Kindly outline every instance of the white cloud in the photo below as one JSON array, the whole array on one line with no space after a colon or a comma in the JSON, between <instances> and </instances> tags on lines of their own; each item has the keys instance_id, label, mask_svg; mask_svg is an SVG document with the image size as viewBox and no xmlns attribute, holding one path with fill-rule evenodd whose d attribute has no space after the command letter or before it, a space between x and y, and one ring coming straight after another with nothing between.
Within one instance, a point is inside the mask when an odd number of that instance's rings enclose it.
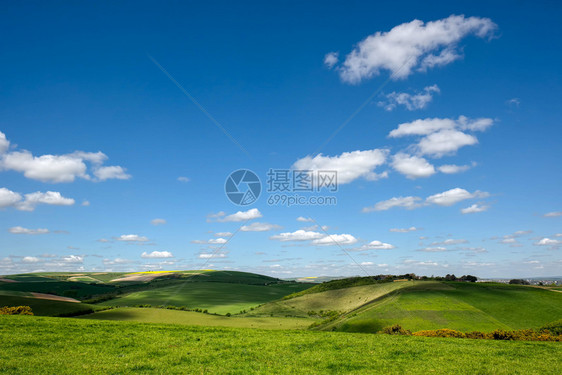
<instances>
[{"instance_id":1,"label":"white cloud","mask_svg":"<svg viewBox=\"0 0 562 375\"><path fill-rule=\"evenodd\" d=\"M431 134L421 139L418 144L419 152L423 155L429 155L435 157L441 157L445 155L453 154L460 148L466 146L474 145L478 143L477 137L455 130L443 130Z\"/></svg>"},{"instance_id":2,"label":"white cloud","mask_svg":"<svg viewBox=\"0 0 562 375\"><path fill-rule=\"evenodd\" d=\"M449 154L453 154L461 147L478 144L478 140L475 136L462 132L465 131L484 131L493 124L493 120L488 118L470 119L464 116L459 116L457 120L446 118L432 118L420 119L407 123L403 123L389 133L389 137L394 138L409 136L424 136L414 148L417 150L420 155L427 155L435 157L441 157ZM442 172L447 173L456 173L458 168L445 167Z\"/></svg>"},{"instance_id":3,"label":"white cloud","mask_svg":"<svg viewBox=\"0 0 562 375\"><path fill-rule=\"evenodd\" d=\"M156 219L151 220L151 224L155 226L162 225L166 224L168 222L164 219L160 218L156 218Z\"/></svg>"},{"instance_id":4,"label":"white cloud","mask_svg":"<svg viewBox=\"0 0 562 375\"><path fill-rule=\"evenodd\" d=\"M271 236L270 239L275 240L284 241L282 242L291 241L308 241L322 238L326 235L321 233L310 231L298 230L294 232L279 233L281 234Z\"/></svg>"},{"instance_id":5,"label":"white cloud","mask_svg":"<svg viewBox=\"0 0 562 375\"><path fill-rule=\"evenodd\" d=\"M505 238L500 241L500 242L504 244L510 244L517 243L517 240L514 238Z\"/></svg>"},{"instance_id":6,"label":"white cloud","mask_svg":"<svg viewBox=\"0 0 562 375\"><path fill-rule=\"evenodd\" d=\"M312 243L315 245L347 245L356 243L357 239L353 236L349 234L333 234L331 235L327 235L321 238L313 240Z\"/></svg>"},{"instance_id":7,"label":"white cloud","mask_svg":"<svg viewBox=\"0 0 562 375\"><path fill-rule=\"evenodd\" d=\"M0 132L0 154L6 153L5 152L9 150L10 143L7 139L4 133Z\"/></svg>"},{"instance_id":8,"label":"white cloud","mask_svg":"<svg viewBox=\"0 0 562 375\"><path fill-rule=\"evenodd\" d=\"M222 211L216 214L212 214L208 216L208 221L229 222L240 222L260 218L263 216L257 208L254 208L247 211L239 211L233 214L226 216L226 214Z\"/></svg>"},{"instance_id":9,"label":"white cloud","mask_svg":"<svg viewBox=\"0 0 562 375\"><path fill-rule=\"evenodd\" d=\"M392 78L397 79L405 78L417 70L425 70L432 67L445 65L461 57L457 44L466 36L473 35L482 38L491 36L497 26L489 18L468 17L452 15L447 18L425 23L419 20L415 20L396 26L387 32L377 32L361 41L356 46L346 57L344 62L337 67L342 81L350 83L358 83L379 74L382 69L392 72Z\"/></svg>"},{"instance_id":10,"label":"white cloud","mask_svg":"<svg viewBox=\"0 0 562 375\"><path fill-rule=\"evenodd\" d=\"M413 209L432 204L435 204L441 206L450 206L464 200L478 198L484 198L489 196L490 193L478 191L471 193L464 189L459 188L455 188L444 192L432 195L426 198L425 202L422 203L422 198L413 196L401 197L394 197L390 199L376 203L374 206L362 208L364 213L387 210L391 208L398 207L409 209Z\"/></svg>"},{"instance_id":11,"label":"white cloud","mask_svg":"<svg viewBox=\"0 0 562 375\"><path fill-rule=\"evenodd\" d=\"M447 251L447 248L443 247L425 247L427 248L418 249L418 251L425 252L442 252Z\"/></svg>"},{"instance_id":12,"label":"white cloud","mask_svg":"<svg viewBox=\"0 0 562 375\"><path fill-rule=\"evenodd\" d=\"M205 244L220 245L225 244L229 241L223 238L215 238L217 239L201 240L195 240L191 241L191 243L198 244Z\"/></svg>"},{"instance_id":13,"label":"white cloud","mask_svg":"<svg viewBox=\"0 0 562 375\"><path fill-rule=\"evenodd\" d=\"M215 235L213 236L220 237L228 237L232 236L232 233L230 232L218 232L213 234Z\"/></svg>"},{"instance_id":14,"label":"white cloud","mask_svg":"<svg viewBox=\"0 0 562 375\"><path fill-rule=\"evenodd\" d=\"M13 227L9 228L9 232L13 234L22 234L33 235L46 234L50 232L48 231L50 230L41 228L35 229L30 229L19 226L15 226L17 227Z\"/></svg>"},{"instance_id":15,"label":"white cloud","mask_svg":"<svg viewBox=\"0 0 562 375\"><path fill-rule=\"evenodd\" d=\"M126 235L122 235L115 239L119 240L117 241L132 242L146 242L150 240L148 238L144 236L140 236L136 234L128 234Z\"/></svg>"},{"instance_id":16,"label":"white cloud","mask_svg":"<svg viewBox=\"0 0 562 375\"><path fill-rule=\"evenodd\" d=\"M421 228L417 228L413 226L412 227L406 228L392 228L388 230L391 232L404 233L416 231L421 230Z\"/></svg>"},{"instance_id":17,"label":"white cloud","mask_svg":"<svg viewBox=\"0 0 562 375\"><path fill-rule=\"evenodd\" d=\"M36 263L40 261L39 258L30 256L25 256L22 260L22 262L27 263Z\"/></svg>"},{"instance_id":18,"label":"white cloud","mask_svg":"<svg viewBox=\"0 0 562 375\"><path fill-rule=\"evenodd\" d=\"M557 217L562 216L562 211L557 211L559 212L550 212L543 215L545 217ZM0 197L0 201L1 203L1 199ZM0 202L0 206L1 208L1 204ZM0 196L1 198L1 193ZM0 190L1 192L1 188Z\"/></svg>"},{"instance_id":19,"label":"white cloud","mask_svg":"<svg viewBox=\"0 0 562 375\"><path fill-rule=\"evenodd\" d=\"M414 156L409 155L404 153L398 153L392 157L392 167L400 173L404 175L410 179L423 178L428 177L436 173L434 166L425 159L420 157Z\"/></svg>"},{"instance_id":20,"label":"white cloud","mask_svg":"<svg viewBox=\"0 0 562 375\"><path fill-rule=\"evenodd\" d=\"M369 266L374 264L373 262L369 262L365 261L367 262L361 262L360 266L361 265L362 266Z\"/></svg>"},{"instance_id":21,"label":"white cloud","mask_svg":"<svg viewBox=\"0 0 562 375\"><path fill-rule=\"evenodd\" d=\"M197 256L201 259L205 259L220 258L225 258L228 256L224 253L202 253Z\"/></svg>"},{"instance_id":22,"label":"white cloud","mask_svg":"<svg viewBox=\"0 0 562 375\"><path fill-rule=\"evenodd\" d=\"M535 245L540 246L548 246L557 247L560 245L562 245L562 240L558 240L547 238L545 237L535 243Z\"/></svg>"},{"instance_id":23,"label":"white cloud","mask_svg":"<svg viewBox=\"0 0 562 375\"><path fill-rule=\"evenodd\" d=\"M17 203L15 206L18 210L29 211L33 211L37 205L42 204L62 206L69 206L74 204L75 200L70 198L66 198L62 196L60 192L47 191L46 193L40 192L36 192L28 194L25 194L25 199L22 201Z\"/></svg>"},{"instance_id":24,"label":"white cloud","mask_svg":"<svg viewBox=\"0 0 562 375\"><path fill-rule=\"evenodd\" d=\"M432 245L446 245L444 246L452 245L468 243L468 241L464 239L446 239L446 240L438 242L433 242Z\"/></svg>"},{"instance_id":25,"label":"white cloud","mask_svg":"<svg viewBox=\"0 0 562 375\"><path fill-rule=\"evenodd\" d=\"M382 211L387 210L394 207L399 207L408 209L412 209L416 208L421 207L422 204L418 202L422 199L421 198L412 196L405 197L394 197L388 200L382 201L378 203L371 207L366 207L361 210L365 213L376 211Z\"/></svg>"},{"instance_id":26,"label":"white cloud","mask_svg":"<svg viewBox=\"0 0 562 375\"><path fill-rule=\"evenodd\" d=\"M307 170L316 171L320 170L329 171L337 171L337 180L338 184L344 184L349 183L361 177L370 180L375 180L381 178L386 177L386 173L378 174L374 172L375 168L385 163L388 150L382 149L374 149L372 150L345 152L338 156L331 157L319 154L313 158L308 156L298 160L293 164L293 168L299 170Z\"/></svg>"},{"instance_id":27,"label":"white cloud","mask_svg":"<svg viewBox=\"0 0 562 375\"><path fill-rule=\"evenodd\" d=\"M484 198L489 196L489 194L485 192L477 191L471 193L464 189L459 188L456 188L427 197L425 202L442 206L450 206L464 200L476 198Z\"/></svg>"},{"instance_id":28,"label":"white cloud","mask_svg":"<svg viewBox=\"0 0 562 375\"><path fill-rule=\"evenodd\" d=\"M246 232L263 232L281 228L281 226L275 224L255 222L249 225L245 225L240 228L241 231Z\"/></svg>"},{"instance_id":29,"label":"white cloud","mask_svg":"<svg viewBox=\"0 0 562 375\"><path fill-rule=\"evenodd\" d=\"M336 52L331 52L327 54L326 54L324 58L324 64L330 69L334 67L338 62L338 53Z\"/></svg>"},{"instance_id":30,"label":"white cloud","mask_svg":"<svg viewBox=\"0 0 562 375\"><path fill-rule=\"evenodd\" d=\"M386 101L379 102L378 105L384 107L386 111L391 111L401 104L411 111L424 108L433 100L433 93L439 93L440 91L437 85L426 86L423 91L414 94L393 92L387 95L386 96Z\"/></svg>"},{"instance_id":31,"label":"white cloud","mask_svg":"<svg viewBox=\"0 0 562 375\"><path fill-rule=\"evenodd\" d=\"M60 183L72 182L77 178L92 180L92 177L88 173L88 167L87 163L93 164L93 174L97 177L96 181L101 181L112 178L122 179L131 178L125 172L124 168L117 166L104 167L102 164L108 157L102 152L92 152L76 151L72 153L60 155L56 155L48 154L39 156L35 156L29 151L25 150L8 152L9 143L4 134L0 132L0 170L10 170L23 173L25 177L43 182Z\"/></svg>"},{"instance_id":32,"label":"white cloud","mask_svg":"<svg viewBox=\"0 0 562 375\"><path fill-rule=\"evenodd\" d=\"M167 251L153 251L149 253L145 252L144 251L141 255L141 258L172 258L174 257L172 253Z\"/></svg>"},{"instance_id":33,"label":"white cloud","mask_svg":"<svg viewBox=\"0 0 562 375\"><path fill-rule=\"evenodd\" d=\"M177 178L178 181L183 182L189 182L190 180L189 178L184 176L181 176Z\"/></svg>"},{"instance_id":34,"label":"white cloud","mask_svg":"<svg viewBox=\"0 0 562 375\"><path fill-rule=\"evenodd\" d=\"M388 243L386 243L376 240L373 241L363 246L362 246L355 250L363 251L370 250L388 250L393 249L396 247L395 246Z\"/></svg>"},{"instance_id":35,"label":"white cloud","mask_svg":"<svg viewBox=\"0 0 562 375\"><path fill-rule=\"evenodd\" d=\"M90 206L90 202L86 200L84 200L81 205L84 206Z\"/></svg>"},{"instance_id":36,"label":"white cloud","mask_svg":"<svg viewBox=\"0 0 562 375\"><path fill-rule=\"evenodd\" d=\"M123 180L130 179L132 176L126 173L125 167L117 166L107 166L103 167L99 167L94 170L94 174L100 181L104 181L110 179L118 179Z\"/></svg>"},{"instance_id":37,"label":"white cloud","mask_svg":"<svg viewBox=\"0 0 562 375\"><path fill-rule=\"evenodd\" d=\"M296 220L300 222L313 222L315 221L311 218L307 218L300 216L299 218L298 216Z\"/></svg>"},{"instance_id":38,"label":"white cloud","mask_svg":"<svg viewBox=\"0 0 562 375\"><path fill-rule=\"evenodd\" d=\"M472 204L472 205L466 208L461 209L461 213L464 214L476 213L483 212L488 210L489 206L476 204Z\"/></svg>"},{"instance_id":39,"label":"white cloud","mask_svg":"<svg viewBox=\"0 0 562 375\"><path fill-rule=\"evenodd\" d=\"M0 188L0 208L10 207L15 205L22 200L22 196L18 193L12 191L5 188Z\"/></svg>"},{"instance_id":40,"label":"white cloud","mask_svg":"<svg viewBox=\"0 0 562 375\"><path fill-rule=\"evenodd\" d=\"M443 165L438 167L438 170L443 173L448 174L454 174L466 171L467 170L476 165L475 164L474 162L472 165Z\"/></svg>"},{"instance_id":41,"label":"white cloud","mask_svg":"<svg viewBox=\"0 0 562 375\"><path fill-rule=\"evenodd\" d=\"M64 256L60 259L64 262L67 263L83 263L84 257L82 256L72 255L68 255L70 256Z\"/></svg>"}]
</instances>

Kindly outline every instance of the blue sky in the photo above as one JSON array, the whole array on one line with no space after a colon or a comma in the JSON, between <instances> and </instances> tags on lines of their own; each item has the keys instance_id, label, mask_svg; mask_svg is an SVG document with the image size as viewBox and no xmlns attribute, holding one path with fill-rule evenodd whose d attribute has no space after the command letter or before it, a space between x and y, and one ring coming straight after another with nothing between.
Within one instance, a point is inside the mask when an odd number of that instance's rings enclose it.
<instances>
[{"instance_id":1,"label":"blue sky","mask_svg":"<svg viewBox=\"0 0 562 375\"><path fill-rule=\"evenodd\" d=\"M424 275L473 274L482 277L560 276L562 232L560 99L562 92L560 6L554 3L498 2L435 3L431 8L415 2L379 4L348 2L211 3L203 4L132 2L2 4L0 66L0 274L37 271L113 271L210 268L247 270L282 277L416 272ZM301 193L306 199L318 195L336 197L337 205L268 205L272 193L265 191L268 169L289 169L338 170L338 192ZM262 194L254 204L239 207L228 200L223 188L230 172L240 169L253 170L262 181Z\"/></svg>"}]
</instances>

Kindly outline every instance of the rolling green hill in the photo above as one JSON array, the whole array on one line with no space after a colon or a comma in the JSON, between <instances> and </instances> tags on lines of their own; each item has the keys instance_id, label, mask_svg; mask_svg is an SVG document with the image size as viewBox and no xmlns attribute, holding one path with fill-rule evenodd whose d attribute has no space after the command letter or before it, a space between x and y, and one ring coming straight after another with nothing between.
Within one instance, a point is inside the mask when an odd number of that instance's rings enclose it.
<instances>
[{"instance_id":1,"label":"rolling green hill","mask_svg":"<svg viewBox=\"0 0 562 375\"><path fill-rule=\"evenodd\" d=\"M80 303L76 303L41 299L17 295L8 295L0 294L0 307L7 306L28 306L32 308L34 315L43 316L50 316L73 315L83 313L87 313L95 311L97 306Z\"/></svg>"},{"instance_id":2,"label":"rolling green hill","mask_svg":"<svg viewBox=\"0 0 562 375\"><path fill-rule=\"evenodd\" d=\"M182 282L174 285L136 292L100 303L104 306L133 306L147 304L154 306L167 305L178 306L185 306L191 309L206 309L210 312L222 314L230 313L235 314L267 302L281 298L286 295L302 290L311 286L306 284L293 284L251 285L239 283L209 282Z\"/></svg>"},{"instance_id":3,"label":"rolling green hill","mask_svg":"<svg viewBox=\"0 0 562 375\"><path fill-rule=\"evenodd\" d=\"M530 287L488 283L434 282L419 282L412 286L395 290L359 308L350 311L335 321L322 325L320 329L354 332L376 332L386 326L400 324L405 328L413 331L429 329L447 328L463 331L490 331L496 329L515 329L534 328L562 317L562 294L547 290Z\"/></svg>"},{"instance_id":4,"label":"rolling green hill","mask_svg":"<svg viewBox=\"0 0 562 375\"><path fill-rule=\"evenodd\" d=\"M149 373L174 374L198 373L219 374L307 374L328 373L373 374L377 373L394 374L511 374L515 373L538 374L558 374L561 366L562 346L556 342L508 342L504 341L414 337L292 330L269 330L114 322L67 318L47 318L28 316L0 316L0 372L14 374L102 374L113 373L126 374Z\"/></svg>"},{"instance_id":5,"label":"rolling green hill","mask_svg":"<svg viewBox=\"0 0 562 375\"><path fill-rule=\"evenodd\" d=\"M288 318L266 317L244 317L236 316L228 317L221 315L215 315L196 312L154 308L116 308L78 317L82 319L109 320L118 321L129 321L147 323L158 323L175 324L199 326L213 326L270 329L306 329L314 320L307 318Z\"/></svg>"}]
</instances>

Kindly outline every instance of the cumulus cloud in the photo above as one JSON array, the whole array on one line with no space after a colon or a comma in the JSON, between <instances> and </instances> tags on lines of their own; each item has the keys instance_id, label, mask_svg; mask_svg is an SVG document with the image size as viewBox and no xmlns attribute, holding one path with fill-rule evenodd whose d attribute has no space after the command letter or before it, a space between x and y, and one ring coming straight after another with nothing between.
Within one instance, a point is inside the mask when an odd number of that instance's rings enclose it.
<instances>
[{"instance_id":1,"label":"cumulus cloud","mask_svg":"<svg viewBox=\"0 0 562 375\"><path fill-rule=\"evenodd\" d=\"M68 154L56 155L49 154L38 156L33 155L30 151L25 150L15 151L8 151L9 146L9 142L4 134L0 132L0 170L9 170L22 173L26 178L37 180L44 182L59 183L64 183L73 182L76 178L80 178L88 180L103 181L109 179L129 179L131 176L125 173L125 168L118 166L102 166L108 156L101 152L91 152L77 151ZM88 164L91 165L94 178L88 173Z\"/></svg>"},{"instance_id":2,"label":"cumulus cloud","mask_svg":"<svg viewBox=\"0 0 562 375\"><path fill-rule=\"evenodd\" d=\"M364 178L368 180L374 180L386 177L385 173L378 174L374 172L374 169L385 163L388 154L388 150L382 149L374 149L372 150L345 152L337 156L325 156L319 153L316 157L307 156L296 161L293 165L293 169L316 171L320 170L327 171L337 171L337 183L342 184L349 183L359 178Z\"/></svg>"},{"instance_id":3,"label":"cumulus cloud","mask_svg":"<svg viewBox=\"0 0 562 375\"><path fill-rule=\"evenodd\" d=\"M73 255L67 255L69 256L65 256L61 257L61 261L65 263L83 263L84 258L83 256Z\"/></svg>"},{"instance_id":4,"label":"cumulus cloud","mask_svg":"<svg viewBox=\"0 0 562 375\"><path fill-rule=\"evenodd\" d=\"M296 220L300 222L313 222L315 221L311 218L306 218L302 216L299 217L298 216Z\"/></svg>"},{"instance_id":5,"label":"cumulus cloud","mask_svg":"<svg viewBox=\"0 0 562 375\"><path fill-rule=\"evenodd\" d=\"M275 224L255 222L249 225L245 225L240 228L241 231L246 232L263 232L281 228L281 226Z\"/></svg>"},{"instance_id":6,"label":"cumulus cloud","mask_svg":"<svg viewBox=\"0 0 562 375\"><path fill-rule=\"evenodd\" d=\"M536 242L535 245L540 246L548 246L557 247L561 245L562 245L562 240L558 240L552 239L545 237Z\"/></svg>"},{"instance_id":7,"label":"cumulus cloud","mask_svg":"<svg viewBox=\"0 0 562 375\"><path fill-rule=\"evenodd\" d=\"M408 196L406 197L394 197L388 200L382 201L377 203L371 207L366 207L361 210L365 213L375 211L384 211L394 207L399 207L408 209L412 209L417 208L422 206L421 199L420 197Z\"/></svg>"},{"instance_id":8,"label":"cumulus cloud","mask_svg":"<svg viewBox=\"0 0 562 375\"><path fill-rule=\"evenodd\" d=\"M550 212L543 215L545 217L558 217L562 216L562 211L558 211L556 212ZM1 203L1 199L0 197L0 201ZM0 202L0 206L1 208L1 204ZM1 198L1 194L0 196Z\"/></svg>"},{"instance_id":9,"label":"cumulus cloud","mask_svg":"<svg viewBox=\"0 0 562 375\"><path fill-rule=\"evenodd\" d=\"M166 224L168 222L164 219L160 218L156 218L152 220L151 219L151 224L155 226L162 225Z\"/></svg>"},{"instance_id":10,"label":"cumulus cloud","mask_svg":"<svg viewBox=\"0 0 562 375\"><path fill-rule=\"evenodd\" d=\"M407 123L403 123L389 133L389 138L397 138L407 136L423 136L413 148L421 155L426 155L438 158L447 155L453 154L459 149L463 147L478 144L477 138L473 135L465 133L467 131L484 131L493 124L493 120L488 118L470 119L461 115L458 119L440 118L432 118L420 119ZM442 172L447 173L455 173L459 171L458 167L445 166Z\"/></svg>"},{"instance_id":11,"label":"cumulus cloud","mask_svg":"<svg viewBox=\"0 0 562 375\"><path fill-rule=\"evenodd\" d=\"M116 240L126 242L148 242L149 240L148 238L144 236L140 236L136 234L129 234L125 235L122 235L117 238L116 239Z\"/></svg>"},{"instance_id":12,"label":"cumulus cloud","mask_svg":"<svg viewBox=\"0 0 562 375\"><path fill-rule=\"evenodd\" d=\"M74 205L75 201L74 199L63 197L60 192L46 191L48 192L36 192L24 195L24 197L20 194L4 188L0 188L0 208L13 207L19 210L26 211L32 211L40 204L64 206Z\"/></svg>"},{"instance_id":13,"label":"cumulus cloud","mask_svg":"<svg viewBox=\"0 0 562 375\"><path fill-rule=\"evenodd\" d=\"M390 232L405 233L410 232L417 231L421 230L421 228L417 228L413 226L412 227L406 228L393 228L389 229Z\"/></svg>"},{"instance_id":14,"label":"cumulus cloud","mask_svg":"<svg viewBox=\"0 0 562 375\"><path fill-rule=\"evenodd\" d=\"M428 247L420 249L416 250L418 251L425 252L442 252L447 251L447 248L440 246L436 247Z\"/></svg>"},{"instance_id":15,"label":"cumulus cloud","mask_svg":"<svg viewBox=\"0 0 562 375\"><path fill-rule=\"evenodd\" d=\"M6 153L5 152L9 150L10 143L7 139L4 133L0 132L0 154Z\"/></svg>"},{"instance_id":16,"label":"cumulus cloud","mask_svg":"<svg viewBox=\"0 0 562 375\"><path fill-rule=\"evenodd\" d=\"M232 233L230 232L218 232L213 234L215 235L213 236L220 237L228 237L232 236Z\"/></svg>"},{"instance_id":17,"label":"cumulus cloud","mask_svg":"<svg viewBox=\"0 0 562 375\"><path fill-rule=\"evenodd\" d=\"M0 188L0 208L10 207L14 206L19 202L22 200L22 196L18 193L12 191L5 188Z\"/></svg>"},{"instance_id":18,"label":"cumulus cloud","mask_svg":"<svg viewBox=\"0 0 562 375\"><path fill-rule=\"evenodd\" d=\"M369 243L362 246L354 250L362 251L371 250L388 250L393 249L396 247L395 246L388 243L386 243L376 240L374 240Z\"/></svg>"},{"instance_id":19,"label":"cumulus cloud","mask_svg":"<svg viewBox=\"0 0 562 375\"><path fill-rule=\"evenodd\" d=\"M349 234L334 234L330 235L327 235L321 238L313 240L312 243L315 245L321 245L325 246L334 245L348 245L356 243L357 239L353 236Z\"/></svg>"},{"instance_id":20,"label":"cumulus cloud","mask_svg":"<svg viewBox=\"0 0 562 375\"><path fill-rule=\"evenodd\" d=\"M218 253L201 253L197 256L201 259L206 259L221 258L225 258L227 257L226 253L220 252Z\"/></svg>"},{"instance_id":21,"label":"cumulus cloud","mask_svg":"<svg viewBox=\"0 0 562 375\"><path fill-rule=\"evenodd\" d=\"M239 211L231 215L227 215L222 211L216 214L212 214L208 216L208 221L227 222L240 222L260 218L263 216L257 208L254 208L247 211Z\"/></svg>"},{"instance_id":22,"label":"cumulus cloud","mask_svg":"<svg viewBox=\"0 0 562 375\"><path fill-rule=\"evenodd\" d=\"M384 211L396 207L408 209L413 209L433 204L441 206L451 206L463 200L488 197L490 193L478 191L471 193L464 189L459 188L455 188L447 191L429 196L422 203L422 198L413 196L401 197L394 197L390 199L376 203L374 206L363 208L362 212L366 213L376 211Z\"/></svg>"},{"instance_id":23,"label":"cumulus cloud","mask_svg":"<svg viewBox=\"0 0 562 375\"><path fill-rule=\"evenodd\" d=\"M441 89L436 85L424 87L423 92L418 92L414 94L393 92L386 95L386 100L378 103L379 106L384 107L385 110L390 111L394 110L399 104L411 111L425 108L432 100L434 93L439 93Z\"/></svg>"},{"instance_id":24,"label":"cumulus cloud","mask_svg":"<svg viewBox=\"0 0 562 375\"><path fill-rule=\"evenodd\" d=\"M450 206L464 200L476 198L484 198L489 196L489 194L485 192L477 191L471 193L464 189L459 188L455 188L447 191L430 196L426 198L426 202L432 204L443 206Z\"/></svg>"},{"instance_id":25,"label":"cumulus cloud","mask_svg":"<svg viewBox=\"0 0 562 375\"><path fill-rule=\"evenodd\" d=\"M434 242L430 245L436 246L437 245L446 245L444 246L452 245L468 243L468 241L464 239L446 239L446 240L438 242Z\"/></svg>"},{"instance_id":26,"label":"cumulus cloud","mask_svg":"<svg viewBox=\"0 0 562 375\"><path fill-rule=\"evenodd\" d=\"M203 244L220 245L225 244L229 241L228 240L218 237L220 238L205 240L195 240L191 241L191 243L198 244Z\"/></svg>"},{"instance_id":27,"label":"cumulus cloud","mask_svg":"<svg viewBox=\"0 0 562 375\"><path fill-rule=\"evenodd\" d=\"M25 228L20 226L15 226L17 227L13 227L9 228L9 232L13 234L22 234L31 235L48 234L50 230L44 228L32 229Z\"/></svg>"},{"instance_id":28,"label":"cumulus cloud","mask_svg":"<svg viewBox=\"0 0 562 375\"><path fill-rule=\"evenodd\" d=\"M438 170L443 173L448 174L454 174L463 172L467 170L476 165L475 163L472 163L472 165L443 165L438 167Z\"/></svg>"},{"instance_id":29,"label":"cumulus cloud","mask_svg":"<svg viewBox=\"0 0 562 375\"><path fill-rule=\"evenodd\" d=\"M104 181L110 179L115 179L126 180L131 178L132 176L126 173L126 171L123 167L119 166L108 166L104 167L99 167L94 170L94 174L98 179L100 181Z\"/></svg>"},{"instance_id":30,"label":"cumulus cloud","mask_svg":"<svg viewBox=\"0 0 562 375\"><path fill-rule=\"evenodd\" d=\"M326 235L318 232L301 230L298 230L294 232L287 232L276 235L271 236L270 239L284 242L289 241L309 241L322 238Z\"/></svg>"},{"instance_id":31,"label":"cumulus cloud","mask_svg":"<svg viewBox=\"0 0 562 375\"><path fill-rule=\"evenodd\" d=\"M327 54L326 54L324 58L324 64L330 69L331 69L337 64L339 59L338 57L338 53L336 52L331 52Z\"/></svg>"},{"instance_id":32,"label":"cumulus cloud","mask_svg":"<svg viewBox=\"0 0 562 375\"><path fill-rule=\"evenodd\" d=\"M485 205L473 204L472 205L466 208L461 209L461 213L464 214L476 213L483 212L488 210L489 206Z\"/></svg>"},{"instance_id":33,"label":"cumulus cloud","mask_svg":"<svg viewBox=\"0 0 562 375\"><path fill-rule=\"evenodd\" d=\"M467 35L474 35L480 38L491 37L497 26L489 18L471 17L466 18L462 15L452 15L447 18L425 23L420 20L416 20L396 26L387 32L377 32L360 41L337 68L341 79L345 82L355 84L372 77L379 75L382 69L390 71L393 79L404 79L417 70L423 71L438 66L443 66L462 57L457 44Z\"/></svg>"},{"instance_id":34,"label":"cumulus cloud","mask_svg":"<svg viewBox=\"0 0 562 375\"><path fill-rule=\"evenodd\" d=\"M172 258L174 257L172 253L168 251L153 251L149 253L145 252L144 251L141 255L141 258Z\"/></svg>"},{"instance_id":35,"label":"cumulus cloud","mask_svg":"<svg viewBox=\"0 0 562 375\"><path fill-rule=\"evenodd\" d=\"M40 259L36 257L30 256L25 256L22 260L22 262L27 263L36 263L40 261Z\"/></svg>"},{"instance_id":36,"label":"cumulus cloud","mask_svg":"<svg viewBox=\"0 0 562 375\"><path fill-rule=\"evenodd\" d=\"M392 157L392 162L391 164L394 169L405 176L410 179L423 178L428 177L436 173L434 166L425 159L421 157L414 156L403 153L398 153Z\"/></svg>"}]
</instances>

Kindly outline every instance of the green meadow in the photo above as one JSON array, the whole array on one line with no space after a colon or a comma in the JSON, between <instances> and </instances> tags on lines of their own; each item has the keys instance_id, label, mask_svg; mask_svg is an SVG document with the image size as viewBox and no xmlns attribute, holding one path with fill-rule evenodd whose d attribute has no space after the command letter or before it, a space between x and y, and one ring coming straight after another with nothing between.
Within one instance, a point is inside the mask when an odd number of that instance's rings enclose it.
<instances>
[{"instance_id":1,"label":"green meadow","mask_svg":"<svg viewBox=\"0 0 562 375\"><path fill-rule=\"evenodd\" d=\"M200 373L207 374L246 374L250 373L277 374L309 374L326 373L373 374L377 373L444 374L558 374L561 364L562 344L554 342L508 342L487 340L447 339L296 330L268 330L241 328L201 327L165 324L151 324L24 316L0 316L0 372L14 374L68 374L85 373L94 374L121 373L125 374L148 373L173 374Z\"/></svg>"}]
</instances>

